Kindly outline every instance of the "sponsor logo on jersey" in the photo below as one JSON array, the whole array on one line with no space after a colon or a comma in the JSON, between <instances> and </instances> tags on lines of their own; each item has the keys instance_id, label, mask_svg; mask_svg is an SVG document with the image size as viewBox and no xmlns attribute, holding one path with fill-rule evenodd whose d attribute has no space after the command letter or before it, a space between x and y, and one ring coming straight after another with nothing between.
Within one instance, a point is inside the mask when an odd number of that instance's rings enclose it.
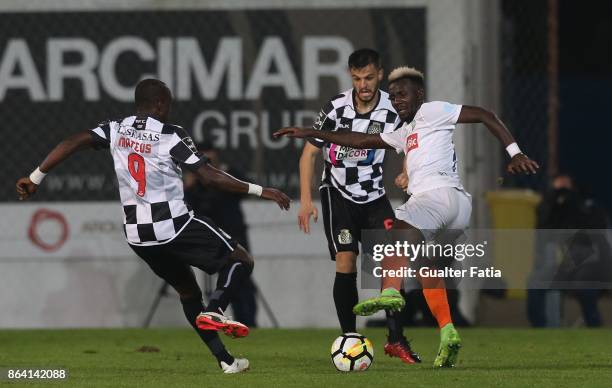
<instances>
[{"instance_id":1,"label":"sponsor logo on jersey","mask_svg":"<svg viewBox=\"0 0 612 388\"><path fill-rule=\"evenodd\" d=\"M330 157L332 164L336 165L338 161L344 161L357 162L367 160L368 156L368 150L362 149L355 149L350 147L333 144L330 148Z\"/></svg>"},{"instance_id":2,"label":"sponsor logo on jersey","mask_svg":"<svg viewBox=\"0 0 612 388\"><path fill-rule=\"evenodd\" d=\"M410 135L407 138L406 146L407 150L406 152L408 152L416 148L418 148L418 133L414 133Z\"/></svg>"},{"instance_id":3,"label":"sponsor logo on jersey","mask_svg":"<svg viewBox=\"0 0 612 388\"><path fill-rule=\"evenodd\" d=\"M144 130L146 127L146 118L136 118L134 122L133 127L137 129L138 130Z\"/></svg>"},{"instance_id":4,"label":"sponsor logo on jersey","mask_svg":"<svg viewBox=\"0 0 612 388\"><path fill-rule=\"evenodd\" d=\"M342 229L340 232L339 236L338 234L338 242L341 244L351 244L352 242L352 236L349 230L347 229Z\"/></svg>"},{"instance_id":5,"label":"sponsor logo on jersey","mask_svg":"<svg viewBox=\"0 0 612 388\"><path fill-rule=\"evenodd\" d=\"M160 141L160 134L158 133L142 130L138 130L132 127L121 126L118 131L119 134L130 137L136 140L145 141Z\"/></svg>"},{"instance_id":6,"label":"sponsor logo on jersey","mask_svg":"<svg viewBox=\"0 0 612 388\"><path fill-rule=\"evenodd\" d=\"M370 134L378 134L382 132L382 126L380 122L379 122L374 121L370 123L367 129L367 133Z\"/></svg>"}]
</instances>

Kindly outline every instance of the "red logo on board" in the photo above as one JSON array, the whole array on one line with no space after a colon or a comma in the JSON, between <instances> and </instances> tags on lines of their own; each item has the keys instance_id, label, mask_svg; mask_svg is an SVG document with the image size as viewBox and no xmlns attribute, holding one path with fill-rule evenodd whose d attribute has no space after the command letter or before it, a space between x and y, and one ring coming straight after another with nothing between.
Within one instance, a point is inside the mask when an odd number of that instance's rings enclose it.
<instances>
[{"instance_id":1,"label":"red logo on board","mask_svg":"<svg viewBox=\"0 0 612 388\"><path fill-rule=\"evenodd\" d=\"M69 229L68 224L65 218L61 213L47 209L39 209L33 214L28 231L28 236L32 243L44 251L51 252L58 250L67 240L69 233ZM56 237L54 241L44 241L39 234L38 228L41 223L50 221L56 223L55 227L59 229L59 236Z\"/></svg>"},{"instance_id":2,"label":"red logo on board","mask_svg":"<svg viewBox=\"0 0 612 388\"><path fill-rule=\"evenodd\" d=\"M407 139L407 152L411 151L413 149L418 148L418 133L414 133L414 134L409 135Z\"/></svg>"}]
</instances>

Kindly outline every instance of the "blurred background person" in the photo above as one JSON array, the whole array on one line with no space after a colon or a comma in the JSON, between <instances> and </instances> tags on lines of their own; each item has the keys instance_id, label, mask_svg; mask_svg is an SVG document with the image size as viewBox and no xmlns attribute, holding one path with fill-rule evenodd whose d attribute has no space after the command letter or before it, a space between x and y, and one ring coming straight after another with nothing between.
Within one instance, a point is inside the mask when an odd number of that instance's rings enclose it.
<instances>
[{"instance_id":1,"label":"blurred background person","mask_svg":"<svg viewBox=\"0 0 612 388\"><path fill-rule=\"evenodd\" d=\"M249 249L248 229L241 206L241 202L246 195L224 192L212 187L205 187L192 173L185 173L184 177L185 193L185 199L192 207L196 214L208 217L216 221L219 227L231 236L248 251ZM257 290L251 275L241 288L237 297L231 304L234 314L234 318L250 327L256 327L257 302L256 297ZM241 180L245 179L244 173L222 162L218 151L209 140L197 144L198 151L208 157L211 165Z\"/></svg>"},{"instance_id":2,"label":"blurred background person","mask_svg":"<svg viewBox=\"0 0 612 388\"><path fill-rule=\"evenodd\" d=\"M593 289L592 282L607 281L612 267L612 258L609 244L605 233L599 232L608 227L607 210L596 202L587 190L579 190L569 174L559 174L553 178L550 189L543 195L543 199L537 210L537 229L562 229L577 230L576 234L571 231L571 237L557 234L549 232L539 238L536 247L536 256L531 281L552 281L550 289L535 288L528 291L527 310L530 323L535 327L557 327L561 325L563 295L575 297L580 306L585 326L600 327L602 323L601 315L597 303L604 290ZM571 289L563 290L565 284L572 284Z\"/></svg>"}]
</instances>

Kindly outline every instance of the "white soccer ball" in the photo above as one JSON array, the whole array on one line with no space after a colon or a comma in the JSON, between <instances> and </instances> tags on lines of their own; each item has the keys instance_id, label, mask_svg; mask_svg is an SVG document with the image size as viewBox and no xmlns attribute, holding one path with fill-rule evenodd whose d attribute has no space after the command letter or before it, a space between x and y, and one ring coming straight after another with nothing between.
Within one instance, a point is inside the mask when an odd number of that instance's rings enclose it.
<instances>
[{"instance_id":1,"label":"white soccer ball","mask_svg":"<svg viewBox=\"0 0 612 388\"><path fill-rule=\"evenodd\" d=\"M356 371L366 371L373 362L373 347L371 342L364 336L358 333L346 333L336 338L331 347L331 360L337 370L345 372Z\"/></svg>"}]
</instances>

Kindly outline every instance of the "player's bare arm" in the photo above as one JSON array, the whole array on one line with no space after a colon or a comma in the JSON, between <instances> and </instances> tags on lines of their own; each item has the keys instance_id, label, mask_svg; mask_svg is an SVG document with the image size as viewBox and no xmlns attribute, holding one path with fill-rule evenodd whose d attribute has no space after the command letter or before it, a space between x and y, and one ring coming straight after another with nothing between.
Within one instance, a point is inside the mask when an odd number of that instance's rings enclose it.
<instances>
[{"instance_id":1,"label":"player's bare arm","mask_svg":"<svg viewBox=\"0 0 612 388\"><path fill-rule=\"evenodd\" d=\"M507 149L512 148L508 151L514 154L506 170L512 174L520 173L535 174L539 168L538 164L520 151L512 135L502 121L498 118L496 114L481 107L463 105L457 123L483 123L489 130Z\"/></svg>"},{"instance_id":2,"label":"player's bare arm","mask_svg":"<svg viewBox=\"0 0 612 388\"><path fill-rule=\"evenodd\" d=\"M30 176L20 178L16 184L16 189L19 196L19 200L23 200L27 199L36 192L41 179L53 168L68 158L77 151L90 148L95 144L90 130L84 130L70 136L58 144L47 156L38 168Z\"/></svg>"},{"instance_id":3,"label":"player's bare arm","mask_svg":"<svg viewBox=\"0 0 612 388\"><path fill-rule=\"evenodd\" d=\"M367 134L350 131L346 132L317 131L310 128L286 127L274 133L273 136L277 138L283 136L294 138L317 138L329 143L361 149L391 149L393 148L383 141L379 134Z\"/></svg>"},{"instance_id":4,"label":"player's bare arm","mask_svg":"<svg viewBox=\"0 0 612 388\"><path fill-rule=\"evenodd\" d=\"M233 177L225 172L214 167L205 162L196 172L198 177L204 185L209 185L224 191L247 194L253 194L258 195L263 199L275 201L281 209L288 210L290 206L290 200L288 196L279 190L272 188L263 188L260 186L247 183Z\"/></svg>"},{"instance_id":5,"label":"player's bare arm","mask_svg":"<svg viewBox=\"0 0 612 388\"><path fill-rule=\"evenodd\" d=\"M316 207L312 202L312 181L314 173L315 159L322 150L306 141L299 161L300 179L300 208L298 214L298 227L305 233L310 233L310 217L313 217L314 222L316 223L318 219L318 211Z\"/></svg>"}]
</instances>

